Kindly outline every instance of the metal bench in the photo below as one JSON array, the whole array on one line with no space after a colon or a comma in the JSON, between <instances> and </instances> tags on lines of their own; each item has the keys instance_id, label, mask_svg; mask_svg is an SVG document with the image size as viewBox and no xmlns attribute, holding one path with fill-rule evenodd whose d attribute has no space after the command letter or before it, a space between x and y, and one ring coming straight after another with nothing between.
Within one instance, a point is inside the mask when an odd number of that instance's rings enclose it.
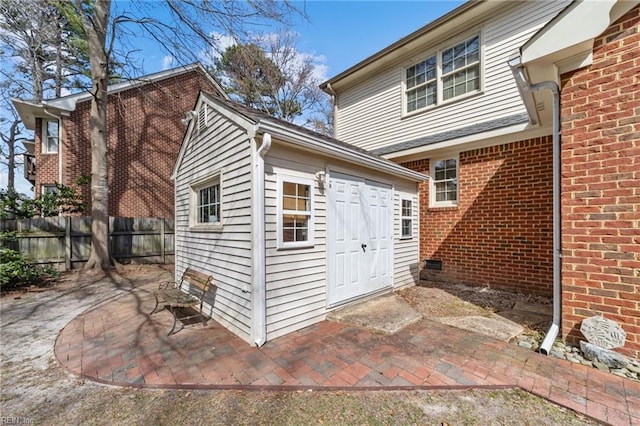
<instances>
[{"instance_id":1,"label":"metal bench","mask_svg":"<svg viewBox=\"0 0 640 426\"><path fill-rule=\"evenodd\" d=\"M185 320L200 317L203 325L207 324L207 317L203 315L202 310L205 296L213 285L213 277L197 271L191 268L187 268L184 272L179 282L171 283L162 283L154 293L156 304L150 315L156 312L162 300L163 306L169 310L172 314L174 319L172 327L167 336L169 336L183 329ZM180 315L186 308L197 308L198 314ZM183 324L179 330L175 331L178 320Z\"/></svg>"}]
</instances>

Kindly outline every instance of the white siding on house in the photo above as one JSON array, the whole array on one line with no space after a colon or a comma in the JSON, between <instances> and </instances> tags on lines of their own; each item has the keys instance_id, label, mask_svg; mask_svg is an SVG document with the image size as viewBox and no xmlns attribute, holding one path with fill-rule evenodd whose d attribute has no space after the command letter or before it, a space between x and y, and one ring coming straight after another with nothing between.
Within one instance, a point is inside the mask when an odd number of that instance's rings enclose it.
<instances>
[{"instance_id":1,"label":"white siding on house","mask_svg":"<svg viewBox=\"0 0 640 426\"><path fill-rule=\"evenodd\" d=\"M435 134L526 112L507 63L511 55L538 30L567 5L567 0L553 2L536 1L512 3L505 7L501 13L490 16L476 28L481 29L484 48L484 89L483 93L402 117L402 83L404 68L430 53L442 44L424 46L423 50L410 52L403 56L393 65L361 82L338 93L337 102L337 138L363 148L371 150Z\"/></svg>"},{"instance_id":2,"label":"white siding on house","mask_svg":"<svg viewBox=\"0 0 640 426\"><path fill-rule=\"evenodd\" d=\"M325 170L325 161L319 157L296 151L274 143L265 160L266 231L267 311L267 336L268 340L318 322L324 319L326 312L326 198L324 190L320 186L314 173ZM310 248L277 249L277 175L309 179L314 182L314 202L313 209L315 218L314 237L314 246Z\"/></svg>"},{"instance_id":3,"label":"white siding on house","mask_svg":"<svg viewBox=\"0 0 640 426\"><path fill-rule=\"evenodd\" d=\"M327 193L324 182L327 178L321 175L328 170L358 176L378 182L384 182L393 185L393 218L394 288L418 283L418 207L417 184L331 159L300 151L274 143L265 160L266 214L266 240L267 340L324 320L327 312L327 244ZM314 244L313 248L277 249L276 217L277 213L277 175L310 179L314 180L314 213L315 217ZM414 238L400 240L400 230L399 205L401 197L413 200L413 216Z\"/></svg>"},{"instance_id":4,"label":"white siding on house","mask_svg":"<svg viewBox=\"0 0 640 426\"><path fill-rule=\"evenodd\" d=\"M419 261L419 201L416 191L416 185L415 183L410 186L397 183L394 188L394 197L393 216L394 224L393 228L394 248L394 288L416 284L419 280L419 272L420 268ZM410 200L412 209L412 238L401 238L401 199Z\"/></svg>"},{"instance_id":5,"label":"white siding on house","mask_svg":"<svg viewBox=\"0 0 640 426\"><path fill-rule=\"evenodd\" d=\"M251 260L253 245L251 234L251 145L245 130L232 121L210 109L208 117L208 126L201 133L194 133L192 139L187 141L182 162L176 172L176 205L175 268L176 278L180 277L186 267L190 267L213 275L217 291L213 305L206 306L206 313L244 339L250 342L251 330L251 293L243 292L251 283ZM218 170L222 170L221 205L222 227L221 232L203 232L190 229L189 214L191 192L190 187L192 183L207 177Z\"/></svg>"}]
</instances>

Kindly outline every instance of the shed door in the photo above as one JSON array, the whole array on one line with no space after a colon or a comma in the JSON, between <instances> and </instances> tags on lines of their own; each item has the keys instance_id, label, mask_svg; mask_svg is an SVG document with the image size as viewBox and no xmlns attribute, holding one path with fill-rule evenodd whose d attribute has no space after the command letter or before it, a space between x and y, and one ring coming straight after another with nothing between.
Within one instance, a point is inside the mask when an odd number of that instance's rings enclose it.
<instances>
[{"instance_id":1,"label":"shed door","mask_svg":"<svg viewBox=\"0 0 640 426\"><path fill-rule=\"evenodd\" d=\"M392 211L391 188L386 185L352 176L332 173L329 182L328 243L328 265L327 302L330 307L391 286L392 248Z\"/></svg>"}]
</instances>

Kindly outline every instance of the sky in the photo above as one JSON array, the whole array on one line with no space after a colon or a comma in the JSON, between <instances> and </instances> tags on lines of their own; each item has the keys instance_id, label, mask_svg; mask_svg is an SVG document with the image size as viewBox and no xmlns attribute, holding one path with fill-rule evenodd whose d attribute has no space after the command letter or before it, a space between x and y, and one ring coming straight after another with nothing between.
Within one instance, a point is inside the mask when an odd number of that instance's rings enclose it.
<instances>
[{"instance_id":1,"label":"sky","mask_svg":"<svg viewBox=\"0 0 640 426\"><path fill-rule=\"evenodd\" d=\"M306 13L308 20L297 19L292 29L298 36L298 52L313 55L317 67L317 75L321 81L329 79L459 6L464 1L432 1L426 0L404 1L336 1L308 0L304 2L294 0L295 5ZM156 47L140 39L139 53L144 57L144 72L149 73L160 71L171 66L165 55ZM16 190L31 195L30 185L19 171L16 175ZM0 188L6 188L6 170L0 170Z\"/></svg>"},{"instance_id":2,"label":"sky","mask_svg":"<svg viewBox=\"0 0 640 426\"><path fill-rule=\"evenodd\" d=\"M452 0L446 1L424 0L404 1L355 1L351 0L339 1L309 0L304 1L294 1L295 6L306 13L308 20L297 19L292 30L298 34L298 52L314 55L324 72L322 77L329 79L452 10L465 2ZM170 65L159 50L149 49L145 62L145 72L156 72Z\"/></svg>"}]
</instances>

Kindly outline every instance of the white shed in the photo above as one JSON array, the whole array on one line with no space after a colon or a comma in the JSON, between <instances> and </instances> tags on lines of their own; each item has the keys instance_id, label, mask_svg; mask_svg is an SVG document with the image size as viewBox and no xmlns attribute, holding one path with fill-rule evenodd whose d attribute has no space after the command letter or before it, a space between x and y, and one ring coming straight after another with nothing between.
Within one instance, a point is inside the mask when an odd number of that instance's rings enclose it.
<instances>
[{"instance_id":1,"label":"white shed","mask_svg":"<svg viewBox=\"0 0 640 426\"><path fill-rule=\"evenodd\" d=\"M328 311L359 299L417 283L419 273L418 184L427 177L363 150L229 101L201 93L198 100L174 169L175 193L175 273L178 278L187 266L212 274L218 290L206 308L206 313L248 342L260 346L266 341L324 320Z\"/></svg>"}]
</instances>

